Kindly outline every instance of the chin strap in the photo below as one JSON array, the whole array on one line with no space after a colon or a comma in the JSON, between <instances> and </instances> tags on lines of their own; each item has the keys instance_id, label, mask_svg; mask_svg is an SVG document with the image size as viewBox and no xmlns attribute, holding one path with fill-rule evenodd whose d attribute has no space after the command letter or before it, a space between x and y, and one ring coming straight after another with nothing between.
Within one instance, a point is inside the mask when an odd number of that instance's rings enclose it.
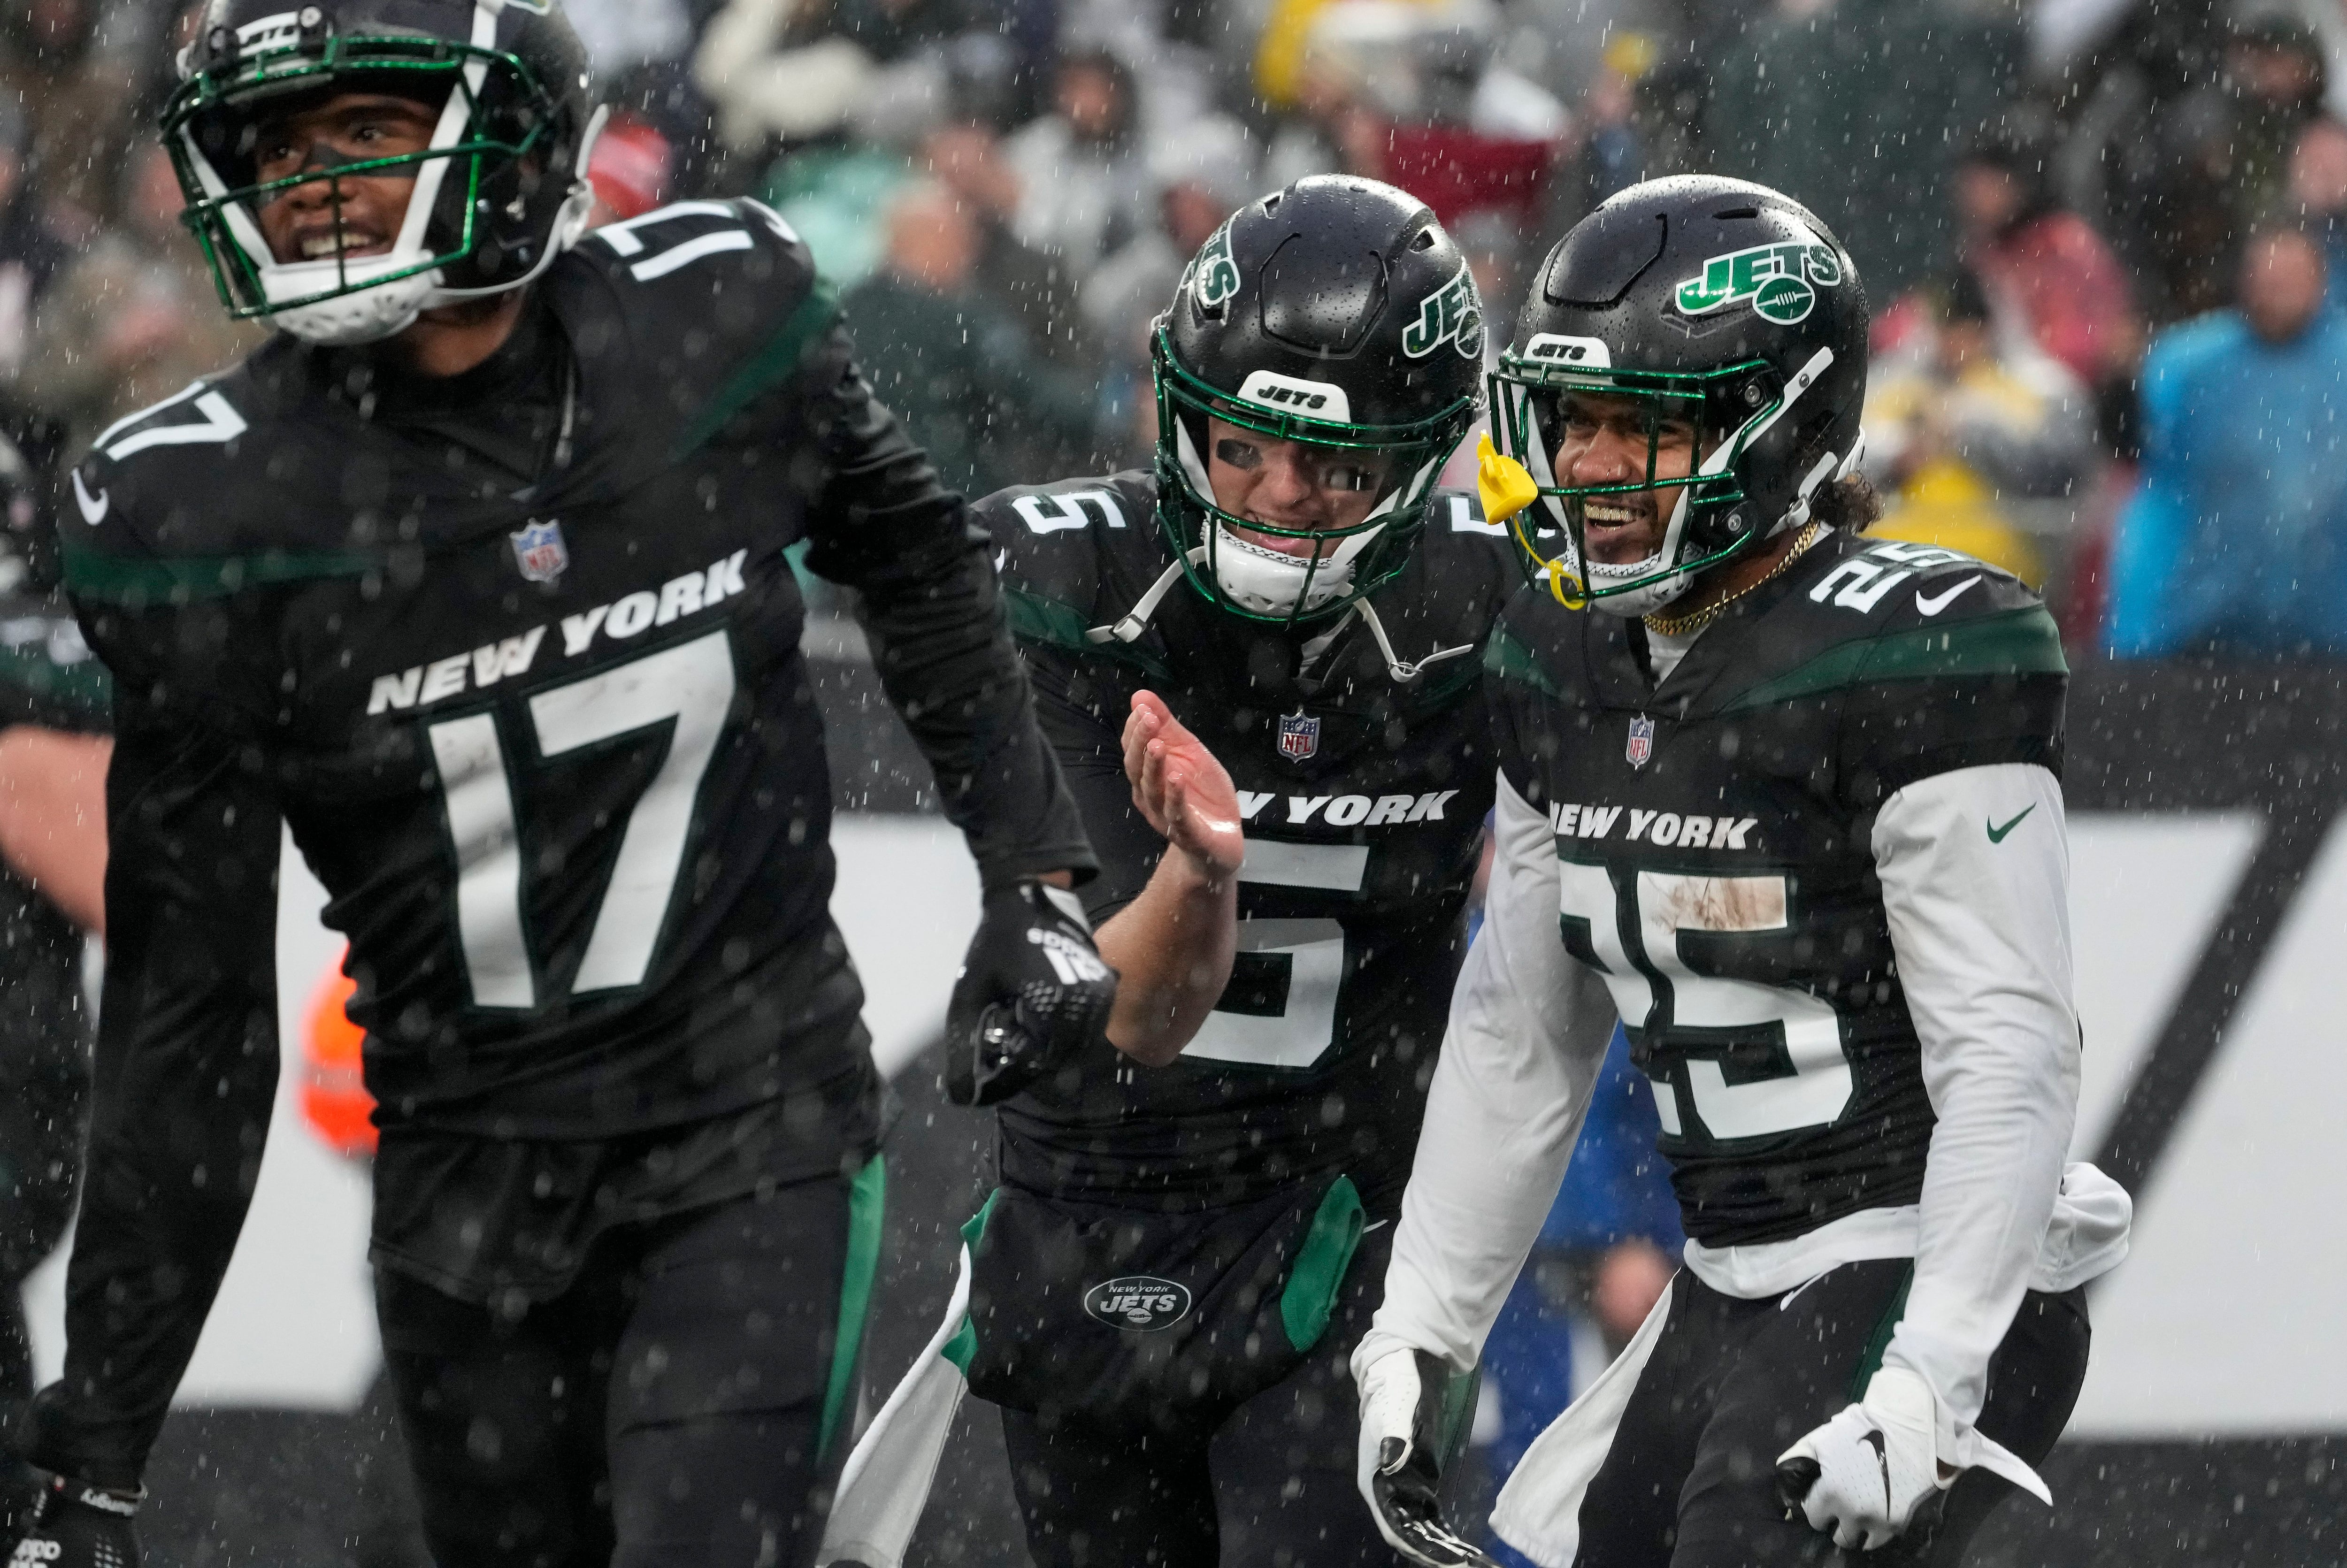
<instances>
[{"instance_id":1,"label":"chin strap","mask_svg":"<svg viewBox=\"0 0 2347 1568\"><path fill-rule=\"evenodd\" d=\"M1184 572L1185 561L1176 559L1163 573L1126 615L1114 623L1090 628L1085 633L1087 641L1096 644L1110 642L1132 643L1143 634L1158 607ZM1208 552L1203 545L1189 552L1185 564L1194 565L1204 562Z\"/></svg>"},{"instance_id":2,"label":"chin strap","mask_svg":"<svg viewBox=\"0 0 2347 1568\"><path fill-rule=\"evenodd\" d=\"M1477 645L1470 644L1438 650L1415 663L1404 661L1398 657L1378 614L1366 599L1355 600L1353 610L1368 627L1388 667L1390 677L1398 683L1406 683L1419 678L1430 666L1442 661L1475 653Z\"/></svg>"},{"instance_id":3,"label":"chin strap","mask_svg":"<svg viewBox=\"0 0 2347 1568\"><path fill-rule=\"evenodd\" d=\"M1185 562L1179 559L1168 566L1128 613L1116 621L1089 628L1084 634L1087 641L1096 645L1111 642L1132 643L1144 632L1158 608L1184 574ZM1366 599L1356 599L1346 616L1357 616L1368 626L1392 678L1398 684L1412 682L1436 662L1476 652L1476 645L1470 644L1438 650L1417 662L1403 661L1396 653L1379 617ZM1333 628L1307 649L1307 664L1334 641L1347 617L1341 617ZM1187 565L1196 565L1204 562L1208 552L1203 545L1187 553Z\"/></svg>"}]
</instances>

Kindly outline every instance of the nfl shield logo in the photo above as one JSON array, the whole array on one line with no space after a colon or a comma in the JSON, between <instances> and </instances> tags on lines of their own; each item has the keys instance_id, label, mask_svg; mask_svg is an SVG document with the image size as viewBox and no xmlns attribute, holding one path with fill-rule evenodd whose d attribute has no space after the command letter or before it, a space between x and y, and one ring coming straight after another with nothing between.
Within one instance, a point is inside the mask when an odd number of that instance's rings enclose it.
<instances>
[{"instance_id":1,"label":"nfl shield logo","mask_svg":"<svg viewBox=\"0 0 2347 1568\"><path fill-rule=\"evenodd\" d=\"M559 519L534 523L509 536L519 570L526 579L534 582L551 583L569 567L569 557Z\"/></svg>"},{"instance_id":2,"label":"nfl shield logo","mask_svg":"<svg viewBox=\"0 0 2347 1568\"><path fill-rule=\"evenodd\" d=\"M1655 726L1653 719L1645 715L1637 715L1631 718L1624 756L1634 768L1642 768L1650 759L1653 753Z\"/></svg>"},{"instance_id":3,"label":"nfl shield logo","mask_svg":"<svg viewBox=\"0 0 2347 1568\"><path fill-rule=\"evenodd\" d=\"M1322 721L1317 716L1308 716L1300 710L1296 714L1279 717L1277 743L1280 753L1291 761L1299 762L1311 758L1317 753Z\"/></svg>"}]
</instances>

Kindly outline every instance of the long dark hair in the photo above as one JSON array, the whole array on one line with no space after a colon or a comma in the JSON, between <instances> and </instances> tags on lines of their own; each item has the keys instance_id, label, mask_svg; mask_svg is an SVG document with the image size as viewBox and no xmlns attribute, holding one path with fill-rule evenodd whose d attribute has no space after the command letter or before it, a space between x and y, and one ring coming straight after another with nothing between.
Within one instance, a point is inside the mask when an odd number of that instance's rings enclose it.
<instances>
[{"instance_id":1,"label":"long dark hair","mask_svg":"<svg viewBox=\"0 0 2347 1568\"><path fill-rule=\"evenodd\" d=\"M1811 497L1811 517L1831 528L1860 534L1882 518L1885 507L1869 479L1861 473L1855 473L1846 477L1821 487Z\"/></svg>"}]
</instances>

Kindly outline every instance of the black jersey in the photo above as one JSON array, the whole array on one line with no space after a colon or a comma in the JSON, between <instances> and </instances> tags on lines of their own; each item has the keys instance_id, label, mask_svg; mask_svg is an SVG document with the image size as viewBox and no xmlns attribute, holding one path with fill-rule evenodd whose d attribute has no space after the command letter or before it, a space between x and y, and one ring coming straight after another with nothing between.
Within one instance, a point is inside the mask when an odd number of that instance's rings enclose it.
<instances>
[{"instance_id":1,"label":"black jersey","mask_svg":"<svg viewBox=\"0 0 2347 1568\"><path fill-rule=\"evenodd\" d=\"M1834 533L1722 615L1658 688L1649 678L1634 621L1564 608L1533 589L1512 602L1489 649L1501 768L1513 788L1550 815L1562 872L1562 937L1576 958L1603 971L1655 1095L1687 1235L1715 1246L1782 1240L1857 1210L1917 1201L1934 1121L1913 1025L1901 988L1870 842L1874 815L1891 794L1916 780L1971 765L2027 762L2059 771L2065 668L2055 627L2036 597L2011 577L1950 550Z\"/></svg>"},{"instance_id":2,"label":"black jersey","mask_svg":"<svg viewBox=\"0 0 2347 1568\"><path fill-rule=\"evenodd\" d=\"M545 277L514 340L487 364L451 382L411 384L383 355L311 349L281 336L242 366L106 432L75 479L82 521L66 521L69 587L118 685L108 965L92 1190L75 1263L71 1348L84 1368L114 1363L87 1415L109 1462L144 1448L231 1246L276 1070L270 938L280 816L331 895L324 919L347 935L383 1141L376 1240L436 1280L487 1267L464 1246L572 1244L606 1212L721 1195L676 1186L720 1166L738 1184L829 1173L864 1157L876 1135L879 1091L858 1019L861 992L831 919L826 758L799 643L804 609L785 549L805 542L812 569L856 587L885 685L904 710L988 878L1090 864L1077 817L1036 729L979 531L864 383L804 246L757 203L693 202L593 233ZM569 1216L567 1238L512 1219L537 1211ZM623 1149L634 1175L612 1184L601 1149Z\"/></svg>"},{"instance_id":3,"label":"black jersey","mask_svg":"<svg viewBox=\"0 0 2347 1568\"><path fill-rule=\"evenodd\" d=\"M1442 492L1410 564L1370 600L1397 657L1427 667L1399 682L1359 616L1293 632L1229 616L1177 579L1131 641L1099 631L1132 613L1173 565L1148 474L1133 473L1006 491L981 503L1044 726L1078 799L1103 869L1084 896L1099 921L1142 892L1165 847L1132 804L1119 739L1135 691L1153 690L1225 765L1239 794L1248 856L1240 876L1238 953L1227 990L1184 1054L1163 1069L1142 1069L1100 1040L1077 1068L1006 1104L1002 1113L1004 1179L1065 1196L1186 1207L1244 1201L1311 1174L1345 1170L1376 1206L1397 1196L1406 1174L1464 942L1464 914L1493 780L1478 653L1501 607L1522 580L1510 543L1467 497Z\"/></svg>"}]
</instances>

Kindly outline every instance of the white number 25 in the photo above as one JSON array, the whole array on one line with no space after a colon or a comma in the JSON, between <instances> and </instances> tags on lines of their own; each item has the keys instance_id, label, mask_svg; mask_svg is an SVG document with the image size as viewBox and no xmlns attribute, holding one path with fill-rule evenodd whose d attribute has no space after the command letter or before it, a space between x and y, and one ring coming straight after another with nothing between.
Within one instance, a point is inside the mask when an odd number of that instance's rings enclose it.
<instances>
[{"instance_id":1,"label":"white number 25","mask_svg":"<svg viewBox=\"0 0 2347 1568\"><path fill-rule=\"evenodd\" d=\"M1562 862L1561 914L1583 924L1619 1011L1634 1027L1669 1024L1690 1029L1757 1030L1778 1025L1794 1071L1788 1075L1730 1084L1718 1061L1696 1055L1686 1058L1687 1085L1703 1131L1715 1139L1737 1139L1778 1134L1833 1122L1848 1106L1855 1086L1833 1008L1806 991L1696 973L1679 951L1682 932L1739 933L1785 929L1788 923L1787 885L1782 876L1709 876L1638 871L1632 900L1621 900L1604 866ZM1676 1087L1665 1079L1653 1083L1660 1122L1665 1134L1686 1135ZM1656 979L1669 988L1669 1019L1657 1018ZM1639 950L1634 957L1624 939L1624 927L1635 932Z\"/></svg>"}]
</instances>

